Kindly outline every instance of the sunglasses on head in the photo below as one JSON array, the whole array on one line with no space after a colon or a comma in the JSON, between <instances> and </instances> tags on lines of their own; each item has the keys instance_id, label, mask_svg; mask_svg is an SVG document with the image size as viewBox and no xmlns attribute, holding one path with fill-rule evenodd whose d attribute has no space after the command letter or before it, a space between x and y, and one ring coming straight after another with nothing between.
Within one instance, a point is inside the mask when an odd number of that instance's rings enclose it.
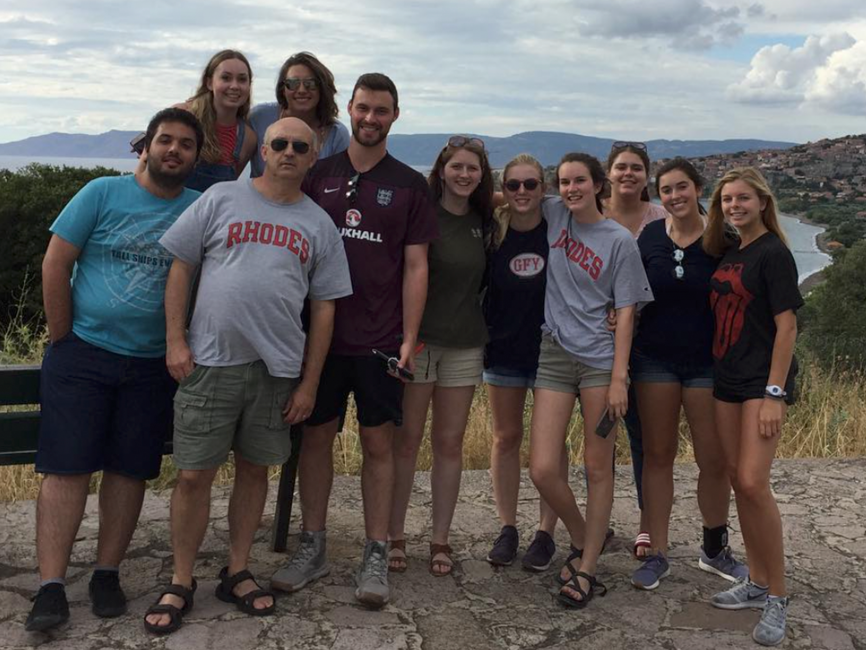
<instances>
[{"instance_id":1,"label":"sunglasses on head","mask_svg":"<svg viewBox=\"0 0 866 650\"><path fill-rule=\"evenodd\" d=\"M289 90L293 91L299 88L302 83L306 90L314 90L318 89L318 80L315 78L304 78L304 79L294 77L290 78L286 78L283 82L283 85Z\"/></svg>"},{"instance_id":2,"label":"sunglasses on head","mask_svg":"<svg viewBox=\"0 0 866 650\"><path fill-rule=\"evenodd\" d=\"M538 188L541 183L539 179L532 178L522 180L512 179L505 182L504 186L508 191L513 192L519 191L521 185L526 188L527 191L533 191Z\"/></svg>"},{"instance_id":3,"label":"sunglasses on head","mask_svg":"<svg viewBox=\"0 0 866 650\"><path fill-rule=\"evenodd\" d=\"M627 148L633 148L647 153L647 146L644 142L622 141L617 141L612 144L612 150L615 150Z\"/></svg>"},{"instance_id":4,"label":"sunglasses on head","mask_svg":"<svg viewBox=\"0 0 866 650\"><path fill-rule=\"evenodd\" d=\"M483 150L485 149L484 141L479 138L463 136L461 135L454 135L449 138L447 144L449 146L458 148L470 145L477 147Z\"/></svg>"},{"instance_id":5,"label":"sunglasses on head","mask_svg":"<svg viewBox=\"0 0 866 650\"><path fill-rule=\"evenodd\" d=\"M294 153L301 154L305 154L309 152L310 148L310 144L306 142L298 140L294 140L290 141L285 138L275 138L270 141L269 145L272 150L276 152L280 152L285 150L290 144Z\"/></svg>"}]
</instances>

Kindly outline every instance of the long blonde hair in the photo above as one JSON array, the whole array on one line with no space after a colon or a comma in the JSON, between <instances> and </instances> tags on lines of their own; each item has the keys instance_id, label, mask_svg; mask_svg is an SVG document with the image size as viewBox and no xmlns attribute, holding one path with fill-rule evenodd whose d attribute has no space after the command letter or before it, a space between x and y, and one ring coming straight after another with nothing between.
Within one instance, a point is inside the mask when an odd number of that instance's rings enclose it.
<instances>
[{"instance_id":1,"label":"long blonde hair","mask_svg":"<svg viewBox=\"0 0 866 650\"><path fill-rule=\"evenodd\" d=\"M493 214L494 226L491 233L490 250L497 250L506 236L512 216L510 207L507 203L496 208ZM529 165L534 167L538 172L539 176L539 180L543 185L545 176L543 167L537 159L531 155L526 153L521 153L508 162L504 168L501 177L503 185L507 179L507 176L510 169L518 165Z\"/></svg>"},{"instance_id":2,"label":"long blonde hair","mask_svg":"<svg viewBox=\"0 0 866 650\"><path fill-rule=\"evenodd\" d=\"M212 57L203 71L197 91L188 101L189 109L199 120L202 126L205 138L200 157L206 162L215 163L221 161L222 153L216 131L216 113L213 103L213 93L208 87L208 81L212 79L217 67L224 61L235 59L242 61L246 66L249 74L250 84L250 93L246 101L238 110L238 121L244 121L249 113L251 105L252 87L252 72L251 67L247 59L241 52L227 49L217 53Z\"/></svg>"},{"instance_id":3,"label":"long blonde hair","mask_svg":"<svg viewBox=\"0 0 866 650\"><path fill-rule=\"evenodd\" d=\"M726 223L721 204L721 197L724 186L729 183L740 180L746 183L755 190L759 199L766 199L766 206L761 212L762 224L771 232L778 236L783 243L788 246L788 240L779 222L776 205L776 200L766 180L758 169L751 167L740 167L728 171L717 184L713 193L709 210L708 224L703 237L703 245L706 252L715 257L721 257L733 242L731 226Z\"/></svg>"}]
</instances>

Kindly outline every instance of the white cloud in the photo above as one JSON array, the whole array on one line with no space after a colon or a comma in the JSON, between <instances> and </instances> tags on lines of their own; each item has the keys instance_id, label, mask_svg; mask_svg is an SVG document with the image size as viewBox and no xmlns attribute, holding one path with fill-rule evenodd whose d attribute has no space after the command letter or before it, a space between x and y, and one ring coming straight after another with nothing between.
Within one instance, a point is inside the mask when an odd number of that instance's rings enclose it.
<instances>
[{"instance_id":1,"label":"white cloud","mask_svg":"<svg viewBox=\"0 0 866 650\"><path fill-rule=\"evenodd\" d=\"M853 115L866 116L866 42L861 41L854 44L849 48L835 52L829 59L826 64L815 71L814 79L808 88L804 98L808 102L812 102L830 110Z\"/></svg>"}]
</instances>

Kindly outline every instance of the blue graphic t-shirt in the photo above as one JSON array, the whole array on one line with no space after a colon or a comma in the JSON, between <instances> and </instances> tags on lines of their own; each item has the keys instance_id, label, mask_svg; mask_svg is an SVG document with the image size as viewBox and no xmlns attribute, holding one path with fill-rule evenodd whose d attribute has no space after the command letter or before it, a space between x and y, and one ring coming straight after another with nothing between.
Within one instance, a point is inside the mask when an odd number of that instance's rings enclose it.
<instances>
[{"instance_id":1,"label":"blue graphic t-shirt","mask_svg":"<svg viewBox=\"0 0 866 650\"><path fill-rule=\"evenodd\" d=\"M157 241L184 210L201 195L186 188L179 197L169 200L158 198L140 186L133 175L95 179L86 185L66 206L50 228L51 232L81 249L72 274L72 328L76 335L94 345L119 354L142 357L158 357L165 354L165 330L164 293L167 276L173 258Z\"/></svg>"}]
</instances>

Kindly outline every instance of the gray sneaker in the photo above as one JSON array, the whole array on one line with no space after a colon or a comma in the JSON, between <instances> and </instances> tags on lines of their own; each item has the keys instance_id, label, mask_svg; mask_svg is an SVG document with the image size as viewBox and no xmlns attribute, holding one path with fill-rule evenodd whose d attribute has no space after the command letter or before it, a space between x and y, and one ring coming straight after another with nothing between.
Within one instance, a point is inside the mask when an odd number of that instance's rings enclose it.
<instances>
[{"instance_id":1,"label":"gray sneaker","mask_svg":"<svg viewBox=\"0 0 866 650\"><path fill-rule=\"evenodd\" d=\"M314 532L302 531L298 547L288 564L273 575L270 584L272 589L290 592L298 591L312 581L325 576L331 571L326 558L326 531L320 531Z\"/></svg>"},{"instance_id":2,"label":"gray sneaker","mask_svg":"<svg viewBox=\"0 0 866 650\"><path fill-rule=\"evenodd\" d=\"M786 637L786 617L788 602L788 597L769 596L767 600L760 619L753 631L753 640L759 644L766 646L774 646L780 644Z\"/></svg>"},{"instance_id":3,"label":"gray sneaker","mask_svg":"<svg viewBox=\"0 0 866 650\"><path fill-rule=\"evenodd\" d=\"M732 554L730 547L726 546L715 558L708 558L702 547L699 560L699 568L705 571L719 576L731 582L734 582L741 578L748 578L749 574L748 566L736 559Z\"/></svg>"},{"instance_id":4,"label":"gray sneaker","mask_svg":"<svg viewBox=\"0 0 866 650\"><path fill-rule=\"evenodd\" d=\"M728 589L714 595L710 601L713 606L721 609L736 610L750 608L763 608L767 600L768 588L759 586L752 582L747 578L740 578Z\"/></svg>"},{"instance_id":5,"label":"gray sneaker","mask_svg":"<svg viewBox=\"0 0 866 650\"><path fill-rule=\"evenodd\" d=\"M380 608L388 602L390 593L387 578L388 574L387 543L371 540L367 540L365 547L363 560L356 577L357 588L355 592L356 599L366 606L373 608Z\"/></svg>"},{"instance_id":6,"label":"gray sneaker","mask_svg":"<svg viewBox=\"0 0 866 650\"><path fill-rule=\"evenodd\" d=\"M670 572L669 564L665 556L659 553L645 558L641 566L633 574L631 581L636 588L644 590L654 590L659 586L660 580L668 576Z\"/></svg>"}]
</instances>

